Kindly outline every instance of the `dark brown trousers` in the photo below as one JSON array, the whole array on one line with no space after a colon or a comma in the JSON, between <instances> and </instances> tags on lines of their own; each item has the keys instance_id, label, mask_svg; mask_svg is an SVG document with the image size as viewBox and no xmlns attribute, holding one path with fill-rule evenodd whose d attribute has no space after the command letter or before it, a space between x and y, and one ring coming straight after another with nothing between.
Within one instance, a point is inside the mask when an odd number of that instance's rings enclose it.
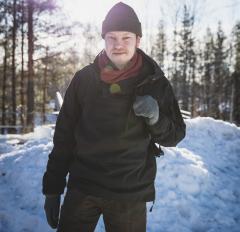
<instances>
[{"instance_id":1,"label":"dark brown trousers","mask_svg":"<svg viewBox=\"0 0 240 232\"><path fill-rule=\"evenodd\" d=\"M132 202L108 200L101 198L87 195L77 190L72 189L67 191L61 210L59 223L58 227L57 232L93 232L96 226L100 216L102 213L106 232L146 232L146 202Z\"/></svg>"}]
</instances>

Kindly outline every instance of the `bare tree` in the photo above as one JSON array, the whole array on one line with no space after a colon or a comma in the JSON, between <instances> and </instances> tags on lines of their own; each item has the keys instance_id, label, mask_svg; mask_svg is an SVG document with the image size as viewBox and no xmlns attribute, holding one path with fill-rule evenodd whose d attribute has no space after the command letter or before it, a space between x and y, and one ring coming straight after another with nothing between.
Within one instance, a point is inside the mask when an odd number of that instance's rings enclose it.
<instances>
[{"instance_id":1,"label":"bare tree","mask_svg":"<svg viewBox=\"0 0 240 232\"><path fill-rule=\"evenodd\" d=\"M92 62L97 54L96 53L98 41L100 41L100 34L95 26L89 23L85 25L82 25L82 41L84 45L84 46L81 59L81 65L84 66Z\"/></svg>"},{"instance_id":2,"label":"bare tree","mask_svg":"<svg viewBox=\"0 0 240 232\"><path fill-rule=\"evenodd\" d=\"M234 71L232 75L232 103L231 120L239 126L240 124L240 22L237 22L234 28L234 42L235 54Z\"/></svg>"},{"instance_id":3,"label":"bare tree","mask_svg":"<svg viewBox=\"0 0 240 232\"><path fill-rule=\"evenodd\" d=\"M16 42L17 24L17 12L16 8L17 2L16 0L13 0L13 10L12 14L13 18L12 35L12 125L16 126L16 69L15 58Z\"/></svg>"},{"instance_id":4,"label":"bare tree","mask_svg":"<svg viewBox=\"0 0 240 232\"><path fill-rule=\"evenodd\" d=\"M34 125L34 104L35 106L34 97L34 71L33 64L34 42L34 20L36 20L36 18L34 18L34 13L38 13L39 14L45 11L50 11L54 9L55 8L55 4L52 0L42 1L31 0L27 0L28 18L28 71L27 92L27 125L26 130L29 131L33 131Z\"/></svg>"},{"instance_id":5,"label":"bare tree","mask_svg":"<svg viewBox=\"0 0 240 232\"><path fill-rule=\"evenodd\" d=\"M1 117L2 119L1 123L2 125L6 125L7 120L6 116L7 100L6 98L7 94L6 92L7 88L7 78L8 60L9 56L8 43L9 35L8 16L8 5L7 0L5 0L5 1L1 3L1 8L3 11L1 15L1 21L3 21L3 26L1 29L1 34L4 34L3 40L2 41L4 54L3 59L3 67L2 90L2 103L1 107L2 109L2 113ZM2 134L4 133L4 129L3 128L1 132Z\"/></svg>"},{"instance_id":6,"label":"bare tree","mask_svg":"<svg viewBox=\"0 0 240 232\"><path fill-rule=\"evenodd\" d=\"M25 119L26 121L25 114L26 111L25 106L25 81L24 62L24 41L26 32L25 31L24 26L26 23L25 15L26 11L24 0L22 0L21 3L21 41L21 69L20 88L20 120L21 124L25 129Z\"/></svg>"},{"instance_id":7,"label":"bare tree","mask_svg":"<svg viewBox=\"0 0 240 232\"><path fill-rule=\"evenodd\" d=\"M33 61L34 45L34 34L33 23L34 5L34 1L30 0L27 1L28 17L28 63L27 90L27 119L26 123L27 123L26 131L28 132L33 131L34 125L34 77Z\"/></svg>"}]
</instances>

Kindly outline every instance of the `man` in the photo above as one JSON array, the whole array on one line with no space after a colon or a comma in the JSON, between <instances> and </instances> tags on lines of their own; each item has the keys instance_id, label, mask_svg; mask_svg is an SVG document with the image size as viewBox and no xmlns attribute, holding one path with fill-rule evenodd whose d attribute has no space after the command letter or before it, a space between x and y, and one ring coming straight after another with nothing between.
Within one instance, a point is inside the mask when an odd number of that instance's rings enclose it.
<instances>
[{"instance_id":1,"label":"man","mask_svg":"<svg viewBox=\"0 0 240 232\"><path fill-rule=\"evenodd\" d=\"M54 147L49 156L48 164L43 180L43 192L46 196L45 209L48 222L52 228L58 228L57 232L87 232L94 231L99 218L102 213L105 226L107 232L137 232L146 231L146 202L154 201L155 197L154 181L156 174L156 150L155 143L165 146L174 146L185 137L185 126L176 100L173 93L171 86L156 62L139 49L140 39L142 35L141 26L137 16L132 8L125 4L120 2L111 9L102 24L102 36L105 41L105 49L95 58L94 63L87 66L75 74L65 94L64 101L57 120L54 138ZM69 172L69 176L66 194L59 218L60 196L64 191L66 183L66 176Z\"/></svg>"}]
</instances>

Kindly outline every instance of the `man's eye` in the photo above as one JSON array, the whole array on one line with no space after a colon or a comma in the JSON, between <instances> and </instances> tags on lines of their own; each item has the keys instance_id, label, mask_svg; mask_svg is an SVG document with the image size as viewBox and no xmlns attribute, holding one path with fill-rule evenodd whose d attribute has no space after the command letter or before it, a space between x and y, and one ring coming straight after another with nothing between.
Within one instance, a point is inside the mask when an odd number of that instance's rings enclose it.
<instances>
[{"instance_id":1,"label":"man's eye","mask_svg":"<svg viewBox=\"0 0 240 232\"><path fill-rule=\"evenodd\" d=\"M125 37L122 39L126 40L130 39L130 37Z\"/></svg>"}]
</instances>

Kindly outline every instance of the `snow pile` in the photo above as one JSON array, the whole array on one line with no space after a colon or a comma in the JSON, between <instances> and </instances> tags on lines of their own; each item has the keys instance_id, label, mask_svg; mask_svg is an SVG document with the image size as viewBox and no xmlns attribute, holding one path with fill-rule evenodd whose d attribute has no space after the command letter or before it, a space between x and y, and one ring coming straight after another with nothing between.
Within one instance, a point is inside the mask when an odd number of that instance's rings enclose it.
<instances>
[{"instance_id":1,"label":"snow pile","mask_svg":"<svg viewBox=\"0 0 240 232\"><path fill-rule=\"evenodd\" d=\"M187 128L187 135L177 148L163 148L165 156L157 159L158 170L155 184L156 188L156 199L152 213L148 212L152 204L148 203L147 232L235 232L240 231L240 160L240 129L232 124L207 118L186 119ZM52 231L47 224L43 210L44 198L41 193L41 180L47 163L48 155L52 148L52 138L53 130L47 127L37 127L33 133L14 138L6 135L0 137L0 232L25 232L29 231L40 232L48 232ZM95 231L100 232L106 231L101 218ZM12 141L17 138L28 142L16 145Z\"/></svg>"},{"instance_id":2,"label":"snow pile","mask_svg":"<svg viewBox=\"0 0 240 232\"><path fill-rule=\"evenodd\" d=\"M158 160L158 169L156 185L157 191L157 196L154 213L149 215L148 231L182 231L186 232L194 231L198 232L202 231L215 232L235 232L240 231L240 188L238 187L240 183L240 129L232 124L207 118L197 118L195 119L186 121L187 127L187 134L184 140L179 144L177 148L164 148L165 156Z\"/></svg>"},{"instance_id":3,"label":"snow pile","mask_svg":"<svg viewBox=\"0 0 240 232\"><path fill-rule=\"evenodd\" d=\"M41 181L49 153L53 146L49 132L51 129L43 127L39 127L35 129L35 133L31 133L26 135L29 139L25 144L14 146L12 151L0 156L0 232L5 232L50 231L48 226L46 224L45 218L43 210L44 199L41 193Z\"/></svg>"}]
</instances>

